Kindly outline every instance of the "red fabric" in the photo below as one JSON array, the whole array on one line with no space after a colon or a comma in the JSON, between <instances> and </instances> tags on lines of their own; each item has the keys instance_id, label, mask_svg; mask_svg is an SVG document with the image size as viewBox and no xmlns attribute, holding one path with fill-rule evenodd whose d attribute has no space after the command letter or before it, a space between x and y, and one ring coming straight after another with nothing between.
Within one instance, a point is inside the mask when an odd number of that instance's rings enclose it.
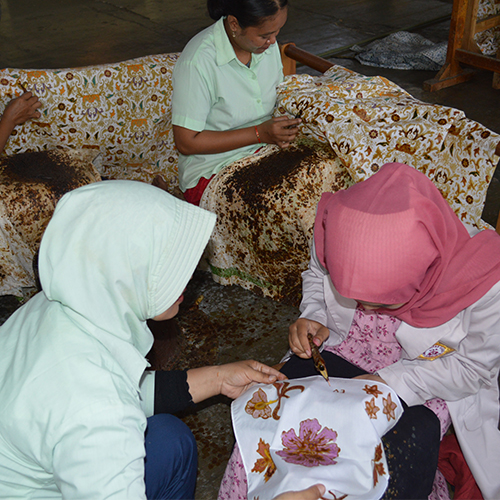
<instances>
[{"instance_id":1,"label":"red fabric","mask_svg":"<svg viewBox=\"0 0 500 500\"><path fill-rule=\"evenodd\" d=\"M438 468L444 476L448 483L454 486L454 500L483 500L483 497L465 460L455 435L451 434L444 437L441 443L439 454Z\"/></svg>"},{"instance_id":2,"label":"red fabric","mask_svg":"<svg viewBox=\"0 0 500 500\"><path fill-rule=\"evenodd\" d=\"M405 304L394 310L380 308L379 312L393 315L415 327L432 327L441 325L478 300L500 279L500 236L493 230L482 231L472 238L434 184L422 173L404 164L391 163L383 166L376 174L346 190L324 194L319 202L315 223L314 236L318 258L329 273L335 288L345 297L377 304Z\"/></svg>"},{"instance_id":3,"label":"red fabric","mask_svg":"<svg viewBox=\"0 0 500 500\"><path fill-rule=\"evenodd\" d=\"M183 194L186 201L194 205L199 206L200 201L204 191L215 174L208 179L201 177L198 183L195 187L186 190Z\"/></svg>"}]
</instances>

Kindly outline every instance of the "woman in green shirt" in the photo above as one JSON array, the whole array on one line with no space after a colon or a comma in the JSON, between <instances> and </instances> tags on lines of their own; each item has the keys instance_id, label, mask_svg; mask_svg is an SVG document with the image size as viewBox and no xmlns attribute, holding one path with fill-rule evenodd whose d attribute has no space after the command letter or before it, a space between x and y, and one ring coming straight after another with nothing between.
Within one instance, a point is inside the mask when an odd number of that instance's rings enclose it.
<instances>
[{"instance_id":1,"label":"woman in green shirt","mask_svg":"<svg viewBox=\"0 0 500 500\"><path fill-rule=\"evenodd\" d=\"M175 143L179 151L179 182L186 199L194 204L198 204L204 189L213 175L229 164L254 153L264 144L276 144L283 148L287 148L296 136L300 119L283 117L272 118L276 97L276 86L283 81L281 58L276 38L287 18L287 0L245 0L236 2L228 0L208 0L207 4L210 16L217 22L198 34L188 43L175 66L173 79L172 119Z\"/></svg>"}]
</instances>

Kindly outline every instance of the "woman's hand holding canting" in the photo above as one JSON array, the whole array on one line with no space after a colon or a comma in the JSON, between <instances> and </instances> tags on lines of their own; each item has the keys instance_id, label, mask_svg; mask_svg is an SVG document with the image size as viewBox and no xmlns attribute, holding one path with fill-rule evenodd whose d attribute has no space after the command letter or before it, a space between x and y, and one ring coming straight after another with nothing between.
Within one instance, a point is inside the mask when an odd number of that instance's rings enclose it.
<instances>
[{"instance_id":1,"label":"woman's hand holding canting","mask_svg":"<svg viewBox=\"0 0 500 500\"><path fill-rule=\"evenodd\" d=\"M289 344L294 354L302 358L310 358L312 354L307 336L308 332L313 335L313 342L319 347L329 337L330 333L328 329L320 323L306 318L300 318L289 327Z\"/></svg>"}]
</instances>

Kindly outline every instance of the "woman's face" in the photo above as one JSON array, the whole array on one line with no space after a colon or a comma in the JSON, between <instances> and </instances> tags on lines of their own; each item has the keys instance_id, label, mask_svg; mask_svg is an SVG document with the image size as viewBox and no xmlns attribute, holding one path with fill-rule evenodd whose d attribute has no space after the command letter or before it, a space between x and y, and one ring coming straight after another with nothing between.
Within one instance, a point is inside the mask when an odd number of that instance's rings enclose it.
<instances>
[{"instance_id":1,"label":"woman's face","mask_svg":"<svg viewBox=\"0 0 500 500\"><path fill-rule=\"evenodd\" d=\"M392 310L398 309L404 305L404 303L396 304L382 304L367 302L359 300L356 301L361 305L362 305L365 310L376 310L382 308Z\"/></svg>"},{"instance_id":2,"label":"woman's face","mask_svg":"<svg viewBox=\"0 0 500 500\"><path fill-rule=\"evenodd\" d=\"M184 299L184 295L181 295L174 304L165 311L159 315L158 315L153 318L151 318L155 321L164 321L170 319L171 319L176 316L179 311L179 307L181 303L182 303Z\"/></svg>"},{"instance_id":3,"label":"woman's face","mask_svg":"<svg viewBox=\"0 0 500 500\"><path fill-rule=\"evenodd\" d=\"M269 48L272 44L276 43L276 38L280 30L286 22L287 18L287 6L278 11L275 15L264 18L263 22L257 26L242 29L234 16L228 16L230 30L235 34L234 38L230 33L229 37L231 42L235 48L248 52L258 54L262 53Z\"/></svg>"}]
</instances>

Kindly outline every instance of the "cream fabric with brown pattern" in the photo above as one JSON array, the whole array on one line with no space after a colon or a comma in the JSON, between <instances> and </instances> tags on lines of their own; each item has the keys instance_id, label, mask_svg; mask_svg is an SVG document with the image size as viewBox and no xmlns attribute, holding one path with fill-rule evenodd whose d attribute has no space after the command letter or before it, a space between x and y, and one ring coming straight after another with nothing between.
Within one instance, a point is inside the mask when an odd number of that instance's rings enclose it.
<instances>
[{"instance_id":1,"label":"cream fabric with brown pattern","mask_svg":"<svg viewBox=\"0 0 500 500\"><path fill-rule=\"evenodd\" d=\"M106 178L138 180L149 182L158 174L163 175L171 192L177 185L177 152L174 145L171 121L172 69L179 55L175 53L147 56L122 62L77 68L35 70L8 68L0 71L0 112L12 97L22 94L18 82L38 97L42 103L40 119L27 122L16 128L4 151L9 155L29 150L37 151L56 148L89 149L99 153L98 162L100 173Z\"/></svg>"},{"instance_id":2,"label":"cream fabric with brown pattern","mask_svg":"<svg viewBox=\"0 0 500 500\"><path fill-rule=\"evenodd\" d=\"M91 161L96 153L90 150L53 150L49 151L17 154L10 157L0 157L0 295L29 296L35 286L35 278L33 266L33 259L39 247L43 233L52 215L58 200L68 191L87 184L100 181L100 176L93 166Z\"/></svg>"}]
</instances>

